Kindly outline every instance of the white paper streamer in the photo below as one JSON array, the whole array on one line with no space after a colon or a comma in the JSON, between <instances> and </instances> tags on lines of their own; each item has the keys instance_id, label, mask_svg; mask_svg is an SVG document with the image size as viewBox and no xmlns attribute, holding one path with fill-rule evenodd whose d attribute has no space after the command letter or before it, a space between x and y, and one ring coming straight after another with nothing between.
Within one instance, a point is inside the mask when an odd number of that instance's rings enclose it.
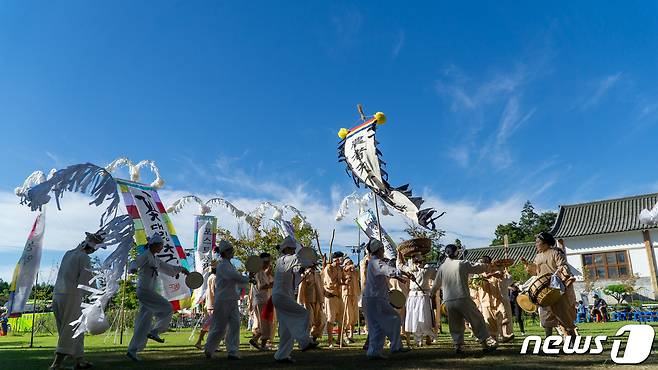
<instances>
[{"instance_id":1,"label":"white paper streamer","mask_svg":"<svg viewBox=\"0 0 658 370\"><path fill-rule=\"evenodd\" d=\"M639 221L643 224L649 226L654 226L658 225L658 203L655 204L651 210L647 209L642 210L639 216Z\"/></svg>"},{"instance_id":2,"label":"white paper streamer","mask_svg":"<svg viewBox=\"0 0 658 370\"><path fill-rule=\"evenodd\" d=\"M182 210L186 204L193 202L197 203L199 206L199 211L201 215L206 215L212 211L212 206L221 206L227 208L234 217L239 218L246 217L246 213L234 206L234 205L223 198L218 197L210 199L205 202L197 196L193 195L187 195L173 202L171 206L167 210L167 212L176 214Z\"/></svg>"},{"instance_id":3,"label":"white paper streamer","mask_svg":"<svg viewBox=\"0 0 658 370\"><path fill-rule=\"evenodd\" d=\"M150 169L156 177L154 181L149 185L156 189L162 188L164 185L164 180L161 178L159 170L154 160L143 160L135 164L127 157L120 157L112 162L106 166L107 171L111 173L115 172L118 168L123 167L128 167L130 176L132 181L136 182L140 182L140 170L144 167L148 165Z\"/></svg>"},{"instance_id":4,"label":"white paper streamer","mask_svg":"<svg viewBox=\"0 0 658 370\"><path fill-rule=\"evenodd\" d=\"M104 242L98 246L99 248L116 247L114 251L105 259L99 270L93 271L94 277L89 281L89 285L78 284L78 288L91 293L90 303L82 303L82 315L75 321L70 323L75 329L73 337L77 337L87 331L97 335L103 328L107 328L104 310L107 304L119 289L119 282L122 278L129 255L129 251L133 247L134 225L132 218L128 215L122 215L109 221L100 231L106 233ZM92 287L97 281L102 282L104 286L97 288Z\"/></svg>"},{"instance_id":5,"label":"white paper streamer","mask_svg":"<svg viewBox=\"0 0 658 370\"><path fill-rule=\"evenodd\" d=\"M21 198L21 204L25 204L30 207L32 211L39 210L51 200L50 192L53 192L58 209L61 209L60 200L63 196L65 191L69 191L87 193L95 198L89 204L99 206L108 199L110 203L101 217L100 224L102 226L111 218L116 216L120 199L116 182L109 172L103 168L90 163L73 165L61 170L56 171L51 178L40 184L30 187L27 191L23 191Z\"/></svg>"},{"instance_id":6,"label":"white paper streamer","mask_svg":"<svg viewBox=\"0 0 658 370\"><path fill-rule=\"evenodd\" d=\"M356 205L358 208L358 213L359 215L366 211L369 208L373 198L373 194L370 192L364 194L360 197L355 191L342 200L335 218L336 221L341 221L348 215L349 211L351 205ZM386 205L387 204L378 198L378 205L382 215L388 216L392 216L392 214Z\"/></svg>"},{"instance_id":7,"label":"white paper streamer","mask_svg":"<svg viewBox=\"0 0 658 370\"><path fill-rule=\"evenodd\" d=\"M301 222L300 226L303 227L308 226L313 227L308 221L301 211L295 207L290 205L284 205L282 206L274 204L268 201L261 203L257 208L249 213L247 217L249 217L252 219L257 218L262 219L268 210L274 210L270 218L276 221L280 221L286 219L290 220L292 217L296 216L300 218ZM286 215L290 213L294 215L291 217L286 217Z\"/></svg>"}]
</instances>

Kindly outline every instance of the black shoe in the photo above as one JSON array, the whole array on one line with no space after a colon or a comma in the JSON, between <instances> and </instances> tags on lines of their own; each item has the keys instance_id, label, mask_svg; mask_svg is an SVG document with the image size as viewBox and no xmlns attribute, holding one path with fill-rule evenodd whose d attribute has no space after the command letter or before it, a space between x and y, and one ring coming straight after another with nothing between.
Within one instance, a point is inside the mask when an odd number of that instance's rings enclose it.
<instances>
[{"instance_id":1,"label":"black shoe","mask_svg":"<svg viewBox=\"0 0 658 370\"><path fill-rule=\"evenodd\" d=\"M154 335L150 333L147 336L147 338L155 341L159 343L165 343L165 340L158 336Z\"/></svg>"},{"instance_id":2,"label":"black shoe","mask_svg":"<svg viewBox=\"0 0 658 370\"><path fill-rule=\"evenodd\" d=\"M392 352L392 354L401 354L406 353L411 351L412 349L408 347L401 347L401 348L397 350Z\"/></svg>"},{"instance_id":3,"label":"black shoe","mask_svg":"<svg viewBox=\"0 0 658 370\"><path fill-rule=\"evenodd\" d=\"M314 342L310 342L308 345L301 349L302 352L306 352L306 351L314 349L318 347L319 346L319 342L315 341Z\"/></svg>"},{"instance_id":4,"label":"black shoe","mask_svg":"<svg viewBox=\"0 0 658 370\"><path fill-rule=\"evenodd\" d=\"M258 344L258 342L253 338L252 337L249 341L249 344L256 349L260 350L261 348Z\"/></svg>"},{"instance_id":5,"label":"black shoe","mask_svg":"<svg viewBox=\"0 0 658 370\"><path fill-rule=\"evenodd\" d=\"M275 361L276 363L289 364L295 363L295 359L294 361L291 357L286 357L288 358L280 359L276 359Z\"/></svg>"}]
</instances>

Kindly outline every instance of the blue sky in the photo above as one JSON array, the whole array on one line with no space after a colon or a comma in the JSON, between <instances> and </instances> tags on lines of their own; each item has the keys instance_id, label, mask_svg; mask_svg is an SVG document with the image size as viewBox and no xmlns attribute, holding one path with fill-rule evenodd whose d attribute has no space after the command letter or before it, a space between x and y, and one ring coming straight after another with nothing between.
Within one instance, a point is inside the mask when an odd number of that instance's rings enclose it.
<instances>
[{"instance_id":1,"label":"blue sky","mask_svg":"<svg viewBox=\"0 0 658 370\"><path fill-rule=\"evenodd\" d=\"M357 119L355 103L363 103L367 112L384 111L389 119L377 134L393 186L408 183L432 205L445 212L442 227L474 246L486 245L496 224L513 220L527 198L541 209L555 209L561 204L658 191L658 180L651 172L658 125L658 5L654 3L551 2L547 4L515 2L408 3L393 1L349 2L166 2L14 2L0 2L0 124L2 128L0 200L9 207L13 190L31 171L89 161L103 165L120 156L156 160L171 194L220 195L247 203L262 200L289 201L307 211L325 237L330 234L337 202L354 189L336 155L337 129L353 126ZM9 237L0 246L2 260L16 260L30 226L13 223L31 219L25 208L10 207L1 215L0 230ZM53 260L69 240L64 237L46 245ZM399 231L401 220L395 220L388 228ZM178 225L181 234L192 226ZM71 236L82 233L72 226ZM0 265L0 277L8 276ZM63 215L51 213L49 220Z\"/></svg>"}]
</instances>

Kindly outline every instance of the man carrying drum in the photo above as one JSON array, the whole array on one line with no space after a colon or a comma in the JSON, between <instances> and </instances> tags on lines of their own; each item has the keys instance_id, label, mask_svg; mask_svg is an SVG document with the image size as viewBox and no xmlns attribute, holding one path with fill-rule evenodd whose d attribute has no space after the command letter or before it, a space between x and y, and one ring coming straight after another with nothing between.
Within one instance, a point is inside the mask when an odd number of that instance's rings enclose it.
<instances>
[{"instance_id":1,"label":"man carrying drum","mask_svg":"<svg viewBox=\"0 0 658 370\"><path fill-rule=\"evenodd\" d=\"M556 242L553 236L547 232L542 232L536 236L535 244L537 251L533 264L529 262L522 257L521 260L524 264L526 269L531 275L540 276L547 274L555 274L564 281L570 279L570 274L565 253L561 250L555 247ZM575 298L575 294L572 285L568 285L564 293L557 302L547 307L540 307L539 311L542 326L545 330L546 336L552 335L553 329L559 326L563 327L565 335L576 335L576 327L574 323L576 317Z\"/></svg>"}]
</instances>

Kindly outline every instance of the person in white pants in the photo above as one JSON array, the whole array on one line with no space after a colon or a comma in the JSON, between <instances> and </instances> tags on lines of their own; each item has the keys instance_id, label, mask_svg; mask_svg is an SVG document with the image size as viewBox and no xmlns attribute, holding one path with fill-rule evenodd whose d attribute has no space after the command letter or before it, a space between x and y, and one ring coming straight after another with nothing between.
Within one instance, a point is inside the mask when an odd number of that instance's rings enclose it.
<instances>
[{"instance_id":1,"label":"person in white pants","mask_svg":"<svg viewBox=\"0 0 658 370\"><path fill-rule=\"evenodd\" d=\"M214 310L212 316L212 322L205 346L204 353L207 359L211 359L217 348L221 339L225 338L225 342L229 360L240 360L239 352L240 336L240 315L238 307L238 302L239 298L238 294L237 287L245 285L250 282L250 278L239 273L230 261L234 256L234 248L227 240L221 240L219 244L220 261L217 266L216 271L215 293ZM253 279L253 274L249 276Z\"/></svg>"},{"instance_id":2,"label":"person in white pants","mask_svg":"<svg viewBox=\"0 0 658 370\"><path fill-rule=\"evenodd\" d=\"M468 285L469 274L485 273L491 271L491 265L487 264L475 263L461 259L463 255L463 250L452 243L445 247L444 251L447 256L439 268L432 287L431 295L435 296L440 287L443 292L443 301L446 305L449 328L455 349L455 354L463 354L464 336L465 327L464 320L469 322L473 332L481 344L485 353L495 350L499 344L491 337L482 314L477 307L471 297Z\"/></svg>"},{"instance_id":3,"label":"person in white pants","mask_svg":"<svg viewBox=\"0 0 658 370\"><path fill-rule=\"evenodd\" d=\"M163 344L165 340L158 335L167 331L173 314L173 310L170 302L156 292L156 284L158 280L158 274L162 272L173 277L180 273L189 274L188 270L180 266L176 266L165 263L156 256L164 247L164 240L158 233L147 239L147 250L131 263L130 268L131 273L138 273L137 296L140 304L140 308L135 320L134 334L128 347L127 356L134 361L140 361L137 353L145 348L148 338ZM152 327L152 319L155 315L156 323Z\"/></svg>"},{"instance_id":4,"label":"person in white pants","mask_svg":"<svg viewBox=\"0 0 658 370\"><path fill-rule=\"evenodd\" d=\"M389 286L388 279L392 278L404 281L406 274L402 271L389 265L384 259L384 246L378 239L371 239L368 243L367 247L370 257L367 269L365 289L363 295L363 305L365 309L369 338L367 353L369 359L386 359L382 353L386 336L390 341L390 348L391 354L395 354L408 352L410 348L403 347L400 336L401 320L400 316L390 303L389 298Z\"/></svg>"},{"instance_id":5,"label":"person in white pants","mask_svg":"<svg viewBox=\"0 0 658 370\"><path fill-rule=\"evenodd\" d=\"M55 353L55 358L49 369L62 369L63 362L67 356L73 357L76 361L75 369L83 369L92 368L92 364L84 359L84 335L73 338L73 327L69 324L78 319L82 312L81 305L83 298L83 292L77 288L79 284L89 285L89 281L93 277L91 268L89 255L97 251L97 245L103 243L103 237L99 234L86 233L86 239L75 248L66 252L61 262L53 292L53 300L52 304L58 332L58 343Z\"/></svg>"},{"instance_id":6,"label":"person in white pants","mask_svg":"<svg viewBox=\"0 0 658 370\"><path fill-rule=\"evenodd\" d=\"M275 272L272 294L272 299L279 324L279 345L274 357L277 363L294 363L291 357L294 341L298 342L303 352L317 347L319 343L313 340L309 335L309 313L305 308L297 303L294 294L295 287L301 282L301 274L305 268L313 266L317 261L310 261L300 260L295 253L298 244L292 238L288 237L277 247L282 254L276 261Z\"/></svg>"}]
</instances>

